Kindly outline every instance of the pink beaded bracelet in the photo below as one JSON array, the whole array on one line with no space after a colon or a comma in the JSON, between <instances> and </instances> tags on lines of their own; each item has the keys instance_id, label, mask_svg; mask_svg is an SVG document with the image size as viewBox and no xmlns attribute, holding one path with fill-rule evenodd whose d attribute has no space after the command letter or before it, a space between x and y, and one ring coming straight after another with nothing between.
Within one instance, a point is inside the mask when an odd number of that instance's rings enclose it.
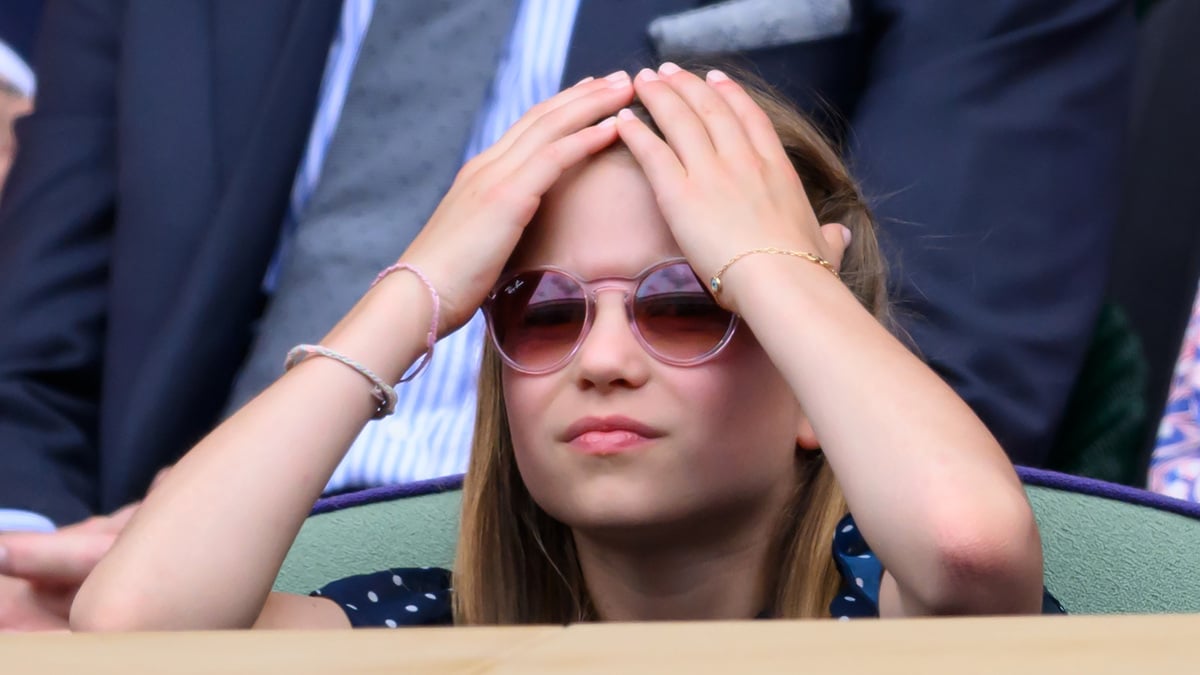
<instances>
[{"instance_id":1,"label":"pink beaded bracelet","mask_svg":"<svg viewBox=\"0 0 1200 675\"><path fill-rule=\"evenodd\" d=\"M372 288L392 273L402 270L407 270L413 273L430 291L432 303L432 313L430 329L427 338L427 349L414 371L401 379L400 383L411 381L427 367L432 357L438 334L440 301L439 296L432 282L417 268L411 264L397 262L381 271L371 284Z\"/></svg>"}]
</instances>

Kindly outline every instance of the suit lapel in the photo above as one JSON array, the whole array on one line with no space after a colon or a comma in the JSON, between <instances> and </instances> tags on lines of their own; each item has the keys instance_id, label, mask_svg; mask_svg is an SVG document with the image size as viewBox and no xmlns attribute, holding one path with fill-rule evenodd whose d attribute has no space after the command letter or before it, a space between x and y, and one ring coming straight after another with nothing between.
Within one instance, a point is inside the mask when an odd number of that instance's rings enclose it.
<instances>
[{"instance_id":1,"label":"suit lapel","mask_svg":"<svg viewBox=\"0 0 1200 675\"><path fill-rule=\"evenodd\" d=\"M322 55L321 63L313 74L311 58L305 67L319 80L323 71L324 59L340 9L338 2L296 2L292 0L214 0L209 4L211 15L211 44L213 64L212 88L214 97L213 114L214 130L223 178L228 179L242 157L252 130L271 103L267 98L277 78L286 83L290 71L296 70L299 64L290 61L300 55L283 51L297 49ZM275 89L275 93L286 96L293 92ZM298 104L293 114L301 114ZM297 81L288 84L303 85Z\"/></svg>"},{"instance_id":2,"label":"suit lapel","mask_svg":"<svg viewBox=\"0 0 1200 675\"><path fill-rule=\"evenodd\" d=\"M310 128L325 62L340 12L340 2L292 2L288 0L217 0L212 6L208 24L212 71L213 128L221 188L177 299L138 373L128 409L140 413L124 418L115 447L128 454L126 461L105 462L105 487L111 486L117 495L140 494L152 477L125 468L151 469L152 464L134 459L177 454L201 437L215 421L250 337L249 331L258 312L257 288L277 240L294 176Z\"/></svg>"}]
</instances>

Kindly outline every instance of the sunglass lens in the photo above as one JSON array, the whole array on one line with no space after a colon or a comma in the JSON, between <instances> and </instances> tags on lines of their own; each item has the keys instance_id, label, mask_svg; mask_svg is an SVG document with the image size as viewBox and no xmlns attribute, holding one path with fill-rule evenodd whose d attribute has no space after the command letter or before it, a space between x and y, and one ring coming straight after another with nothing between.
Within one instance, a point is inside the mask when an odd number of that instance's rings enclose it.
<instances>
[{"instance_id":1,"label":"sunglass lens","mask_svg":"<svg viewBox=\"0 0 1200 675\"><path fill-rule=\"evenodd\" d=\"M535 271L521 274L509 280L498 289L491 306L492 326L498 346L507 358L523 369L538 371L550 368L568 355L574 347L582 331L586 317L586 303L583 291L575 281L565 275L550 271Z\"/></svg>"},{"instance_id":2,"label":"sunglass lens","mask_svg":"<svg viewBox=\"0 0 1200 675\"><path fill-rule=\"evenodd\" d=\"M732 324L733 315L719 306L712 298L688 265L680 263L665 267L648 275L638 287L634 305L634 313L639 331L650 348L669 361L685 363L700 359L720 347Z\"/></svg>"}]
</instances>

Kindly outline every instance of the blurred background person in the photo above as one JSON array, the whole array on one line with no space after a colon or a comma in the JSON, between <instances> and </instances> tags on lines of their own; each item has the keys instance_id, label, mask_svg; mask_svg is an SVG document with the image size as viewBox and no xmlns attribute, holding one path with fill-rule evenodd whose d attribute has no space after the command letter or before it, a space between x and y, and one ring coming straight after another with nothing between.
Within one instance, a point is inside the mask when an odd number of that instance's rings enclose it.
<instances>
[{"instance_id":1,"label":"blurred background person","mask_svg":"<svg viewBox=\"0 0 1200 675\"><path fill-rule=\"evenodd\" d=\"M0 7L0 191L1 193L17 148L13 131L15 121L31 112L36 91L36 77L30 65L32 49L41 13L42 0L6 0Z\"/></svg>"}]
</instances>

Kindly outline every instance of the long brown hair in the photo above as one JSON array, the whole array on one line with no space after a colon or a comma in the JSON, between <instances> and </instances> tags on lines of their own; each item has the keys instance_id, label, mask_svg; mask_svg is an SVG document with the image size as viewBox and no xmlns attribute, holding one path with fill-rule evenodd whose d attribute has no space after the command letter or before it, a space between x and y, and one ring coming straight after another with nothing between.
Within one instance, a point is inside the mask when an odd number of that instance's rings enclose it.
<instances>
[{"instance_id":1,"label":"long brown hair","mask_svg":"<svg viewBox=\"0 0 1200 675\"><path fill-rule=\"evenodd\" d=\"M501 384L502 362L488 341L484 349L478 392L478 407L472 452L463 490L462 515L454 573L456 624L568 623L596 618L583 578L570 529L543 511L532 499L518 472ZM741 73L736 78L769 116L800 178L820 223L842 222L854 235L841 265L842 279L863 305L889 328L885 269L875 232L875 224L854 180L830 142L806 118L762 83ZM783 515L773 550L778 562L771 611L781 618L826 617L840 579L830 553L835 527L847 509L840 487L822 453L797 450L796 491ZM647 112L635 103L632 110L660 134Z\"/></svg>"}]
</instances>

